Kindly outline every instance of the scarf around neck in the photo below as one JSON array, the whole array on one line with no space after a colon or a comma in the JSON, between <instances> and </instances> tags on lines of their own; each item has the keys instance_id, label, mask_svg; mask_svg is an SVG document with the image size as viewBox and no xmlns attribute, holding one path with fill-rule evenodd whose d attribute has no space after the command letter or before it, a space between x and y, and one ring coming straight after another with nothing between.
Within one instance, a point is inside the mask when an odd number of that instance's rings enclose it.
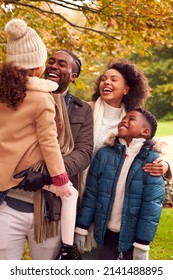
<instances>
[{"instance_id":1,"label":"scarf around neck","mask_svg":"<svg viewBox=\"0 0 173 280\"><path fill-rule=\"evenodd\" d=\"M94 119L94 148L95 148L100 132L103 118L104 114L104 102L100 96L96 101L94 107L93 115ZM121 105L121 110L120 121L126 114L125 107L123 103Z\"/></svg>"},{"instance_id":2,"label":"scarf around neck","mask_svg":"<svg viewBox=\"0 0 173 280\"><path fill-rule=\"evenodd\" d=\"M56 123L58 136L58 140L60 147L62 155L63 156L70 154L74 148L74 143L69 119L65 101L65 97L67 93L67 91L62 94L58 94L52 93L55 102L56 108L55 106L56 112L55 121ZM44 192L41 188L34 193L34 238L37 243L40 243L47 239L47 238L56 237L58 233L57 231L58 225L58 220L49 221L47 217L44 215L45 211L45 205ZM46 195L47 199L51 200L55 200L58 198L53 193L46 191ZM40 168L39 163L36 169Z\"/></svg>"}]
</instances>

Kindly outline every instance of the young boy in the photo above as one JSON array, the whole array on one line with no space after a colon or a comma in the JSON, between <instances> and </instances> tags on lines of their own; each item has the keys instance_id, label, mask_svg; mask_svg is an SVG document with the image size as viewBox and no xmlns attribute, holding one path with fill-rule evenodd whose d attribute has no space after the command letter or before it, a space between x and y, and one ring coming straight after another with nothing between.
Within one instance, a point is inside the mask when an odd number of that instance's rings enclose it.
<instances>
[{"instance_id":1,"label":"young boy","mask_svg":"<svg viewBox=\"0 0 173 280\"><path fill-rule=\"evenodd\" d=\"M81 207L81 214L77 217L75 241L78 249L83 250L86 236L88 233L87 229L94 222L94 235L97 245L97 259L118 259L121 251L124 260L136 259L137 260L148 260L149 243L154 239L162 209L162 203L164 196L164 181L161 176L155 177L151 176L143 171L143 166L158 157L158 153L152 150L154 143L151 139L154 137L157 127L157 122L154 116L146 110L141 108L137 108L127 113L118 126L118 138L116 138L113 146L107 146L99 150L94 158L89 171L86 184L86 189Z\"/></svg>"}]
</instances>

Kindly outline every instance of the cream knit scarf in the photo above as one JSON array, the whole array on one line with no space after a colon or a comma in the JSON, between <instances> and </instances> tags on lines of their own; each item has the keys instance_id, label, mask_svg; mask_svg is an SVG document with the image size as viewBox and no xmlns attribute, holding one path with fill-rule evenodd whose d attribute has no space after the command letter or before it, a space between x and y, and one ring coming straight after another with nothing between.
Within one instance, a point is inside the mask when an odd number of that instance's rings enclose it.
<instances>
[{"instance_id":1,"label":"cream knit scarf","mask_svg":"<svg viewBox=\"0 0 173 280\"><path fill-rule=\"evenodd\" d=\"M71 153L73 151L74 147L74 143L70 125L69 119L65 102L65 95L67 94L67 90L65 93L61 94L52 94L54 98L56 106L56 115L55 119L57 127L58 137L58 139L60 146L63 157L64 156ZM37 243L41 243L42 242L48 238L52 237L56 237L58 233L57 231L58 227L57 223L59 222L57 221L49 221L47 217L45 216L44 215L45 204L44 203L43 190L42 189L38 190L34 193L34 238ZM40 162L35 168L36 172L39 169L43 162ZM50 194L48 191L47 195L54 196L56 196L54 194L50 192ZM53 198L56 199L56 197Z\"/></svg>"},{"instance_id":2,"label":"cream knit scarf","mask_svg":"<svg viewBox=\"0 0 173 280\"><path fill-rule=\"evenodd\" d=\"M103 118L104 114L104 101L103 101L100 96L95 103L94 106L93 110L94 126L94 148L95 148L100 132ZM125 104L121 104L121 115L120 119L122 119L124 117L126 113L124 105ZM91 105L92 107L92 104Z\"/></svg>"}]
</instances>

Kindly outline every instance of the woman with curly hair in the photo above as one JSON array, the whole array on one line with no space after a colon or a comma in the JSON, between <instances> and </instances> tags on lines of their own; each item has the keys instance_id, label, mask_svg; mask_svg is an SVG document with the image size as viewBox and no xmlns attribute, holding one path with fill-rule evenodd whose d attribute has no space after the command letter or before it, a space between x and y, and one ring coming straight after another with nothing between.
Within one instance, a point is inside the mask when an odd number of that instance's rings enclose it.
<instances>
[{"instance_id":1,"label":"woman with curly hair","mask_svg":"<svg viewBox=\"0 0 173 280\"><path fill-rule=\"evenodd\" d=\"M95 91L92 97L92 102L90 103L93 108L94 114L94 118L95 128L94 126L95 147L94 152L96 152L99 147L104 145L104 141L110 133L117 134L117 125L124 115L130 110L143 105L145 101L150 95L150 88L147 79L143 73L138 69L136 65L126 60L110 62L104 74L99 77L96 83Z\"/></svg>"},{"instance_id":2,"label":"woman with curly hair","mask_svg":"<svg viewBox=\"0 0 173 280\"><path fill-rule=\"evenodd\" d=\"M94 150L93 157L100 148L106 145L105 142L111 134L117 135L118 129L118 125L121 120L126 114L128 112L138 107L142 107L147 98L150 96L150 88L146 76L140 71L136 65L127 60L112 60L108 65L102 76L101 74L96 82L95 91L92 97L92 101L89 102L93 110L94 122ZM145 172L149 173L153 176L158 176L163 175L168 172L167 176L168 178L172 176L168 164L160 158L156 158L152 163L148 163L143 167ZM95 241L92 236L93 232L92 226L91 225L86 241L85 250L90 252L92 248L96 246ZM81 176L81 187L79 190L80 199L82 200L84 189L85 191L85 185L88 168ZM85 253L82 258L92 259L95 255ZM81 242L80 238L84 238L79 235L75 237L76 244Z\"/></svg>"},{"instance_id":3,"label":"woman with curly hair","mask_svg":"<svg viewBox=\"0 0 173 280\"><path fill-rule=\"evenodd\" d=\"M27 26L26 22L20 19L13 19L6 24L5 29L8 34L7 51L7 62L2 64L0 68L0 150L1 157L0 164L0 222L1 226L0 231L0 259L21 259L23 252L26 239L29 244L31 259L63 259L63 255L59 255L59 239L61 239L66 259L80 258L76 248L73 244L74 232L76 213L76 206L78 193L69 180L65 167L61 151L61 143L60 132L66 121L60 114L61 108L56 106L51 92L56 90L58 86L55 82L39 78L45 70L45 64L47 57L47 51L43 42L34 29ZM32 168L36 171L42 169L42 163L44 159L51 178L50 185L46 190L37 189L33 192L15 187L23 178L18 179L14 178L15 174L24 170ZM61 234L58 220L52 221L48 215L46 207L48 203L46 200L46 193L49 191L54 192L56 196L60 196L62 201L61 218ZM73 146L70 139L65 138L64 141L68 146L64 154L67 154ZM57 118L57 124L55 121L55 114Z\"/></svg>"}]
</instances>

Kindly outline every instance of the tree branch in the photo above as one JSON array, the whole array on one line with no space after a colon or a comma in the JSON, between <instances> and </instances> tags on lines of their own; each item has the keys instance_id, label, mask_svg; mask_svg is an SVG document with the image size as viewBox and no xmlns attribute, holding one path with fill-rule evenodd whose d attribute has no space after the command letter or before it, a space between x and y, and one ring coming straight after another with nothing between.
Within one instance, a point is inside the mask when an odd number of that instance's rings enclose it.
<instances>
[{"instance_id":1,"label":"tree branch","mask_svg":"<svg viewBox=\"0 0 173 280\"><path fill-rule=\"evenodd\" d=\"M81 32L87 31L96 33L102 35L104 37L109 39L113 39L119 41L120 39L116 37L106 33L106 32L92 28L87 27L83 26L80 26L73 23L59 13L56 12L51 9L50 11L46 10L43 9L30 4L24 3L19 2L21 1L11 0L6 0L6 2L10 2L19 6L22 6L30 8L35 10L42 14L46 14L58 16L60 18L71 26L77 30ZM48 0L50 1L45 1L48 2L54 2L56 1ZM31 1L29 2L35 2L35 0ZM44 1L38 1L41 2L46 2Z\"/></svg>"}]
</instances>

